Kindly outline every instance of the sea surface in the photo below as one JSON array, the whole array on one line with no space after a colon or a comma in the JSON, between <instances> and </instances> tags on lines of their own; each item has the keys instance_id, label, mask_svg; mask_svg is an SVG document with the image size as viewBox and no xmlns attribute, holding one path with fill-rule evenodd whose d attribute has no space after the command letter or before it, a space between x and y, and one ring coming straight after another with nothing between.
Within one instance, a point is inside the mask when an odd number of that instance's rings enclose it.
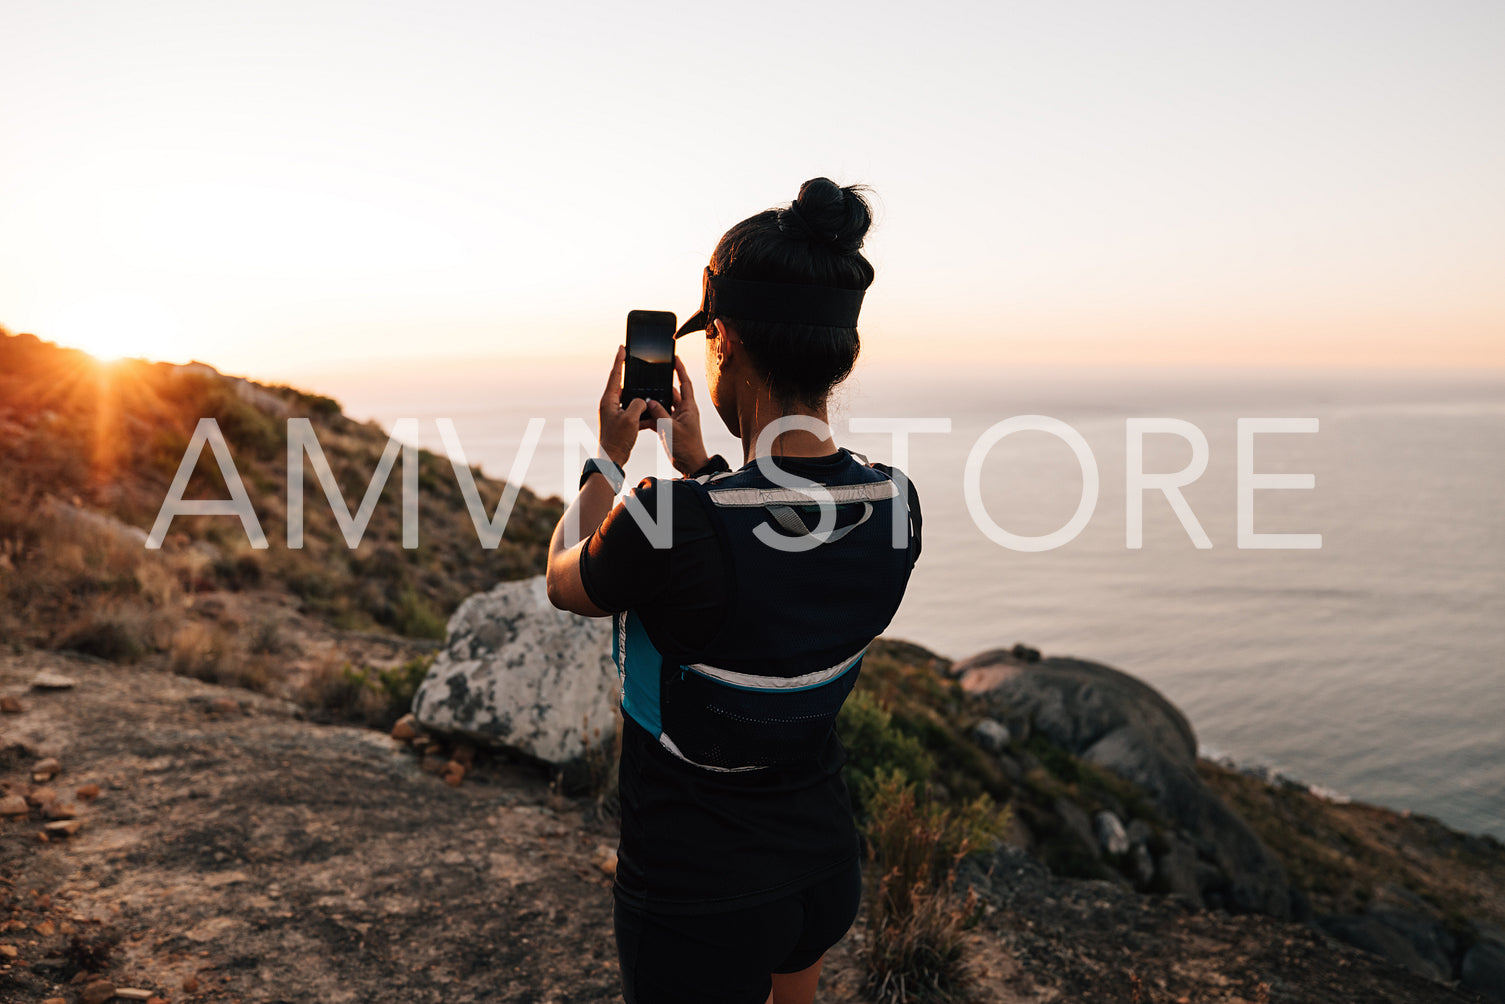
<instances>
[{"instance_id":1,"label":"sea surface","mask_svg":"<svg viewBox=\"0 0 1505 1004\"><path fill-rule=\"evenodd\" d=\"M837 396L831 415L838 442L877 460L894 460L892 436L848 431L854 418L949 418L950 432L911 435L905 467L920 490L925 548L903 605L888 632L957 659L1014 642L1108 663L1151 682L1187 714L1206 753L1277 770L1341 796L1434 815L1463 831L1505 833L1505 373L898 368L863 369ZM477 364L459 372L324 376L313 387L340 399L350 415L383 423L417 417L423 446L442 447L435 419L451 418L469 461L504 479L512 473L529 419L544 419L540 442L520 478L537 492L572 497L584 453L565 449L567 417L592 434L605 371L539 362ZM1207 439L1207 469L1181 491L1212 547L1199 550L1160 490L1143 494L1143 547L1126 546L1127 420L1170 417L1195 426ZM1263 432L1249 438L1245 469L1255 475L1310 474L1313 488L1262 488L1249 493L1256 533L1320 535L1320 548L1240 548L1238 530L1239 418L1316 419L1317 432ZM1060 437L1031 429L978 445L994 424L1021 414L1055 418L1080 435L1098 471L1095 505L1079 534L1056 549L1012 550L984 531L989 523L1021 537L1049 534L1070 521L1083 496L1083 466ZM1145 435L1143 470L1175 474L1193 458L1191 443L1176 434ZM708 446L739 466L742 451L703 402ZM656 439L644 432L628 471L630 482L655 472ZM969 509L965 484L974 450L975 501Z\"/></svg>"}]
</instances>

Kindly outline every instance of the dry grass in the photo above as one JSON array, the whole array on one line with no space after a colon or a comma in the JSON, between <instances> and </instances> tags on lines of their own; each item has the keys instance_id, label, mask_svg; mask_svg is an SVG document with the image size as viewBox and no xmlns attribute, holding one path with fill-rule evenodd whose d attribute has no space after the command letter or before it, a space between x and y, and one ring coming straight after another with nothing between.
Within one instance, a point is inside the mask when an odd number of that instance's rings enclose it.
<instances>
[{"instance_id":1,"label":"dry grass","mask_svg":"<svg viewBox=\"0 0 1505 1004\"><path fill-rule=\"evenodd\" d=\"M266 656L249 652L243 640L223 625L194 621L183 625L172 638L169 655L169 665L173 672L222 685L239 687L263 693L271 693L283 677L280 667Z\"/></svg>"},{"instance_id":2,"label":"dry grass","mask_svg":"<svg viewBox=\"0 0 1505 1004\"><path fill-rule=\"evenodd\" d=\"M302 612L338 628L442 639L447 616L465 597L507 579L541 572L549 536L563 503L521 491L499 549L482 551L448 459L420 450L421 546L403 549L397 477L390 481L358 548L348 548L316 482L308 482L305 546L295 551L282 544L286 515L286 418L309 416L347 501L360 498L388 441L383 429L347 419L334 401L282 387L265 387L203 371L138 361L102 365L81 352L0 331L0 639L15 646L58 647L69 637L128 661L140 657L131 641L81 623L104 597L124 601L111 610L161 611L180 606L182 597L209 591L265 590L298 596ZM141 534L153 524L199 419L216 420L269 542L269 550L252 550L237 519L221 516L183 516L174 520L163 551L145 551ZM189 499L226 498L225 481L207 449L186 488ZM482 477L477 485L489 512L506 486ZM148 653L170 642L156 628L135 642Z\"/></svg>"},{"instance_id":3,"label":"dry grass","mask_svg":"<svg viewBox=\"0 0 1505 1004\"><path fill-rule=\"evenodd\" d=\"M871 786L866 798L869 814L866 835L874 865L868 899L867 988L876 1004L954 1004L968 999L973 976L964 952L964 932L976 920L979 904L972 889L962 896L955 891L957 865L969 852L1001 833L1008 816L984 796L968 806L954 807L930 799L899 774L884 771Z\"/></svg>"}]
</instances>

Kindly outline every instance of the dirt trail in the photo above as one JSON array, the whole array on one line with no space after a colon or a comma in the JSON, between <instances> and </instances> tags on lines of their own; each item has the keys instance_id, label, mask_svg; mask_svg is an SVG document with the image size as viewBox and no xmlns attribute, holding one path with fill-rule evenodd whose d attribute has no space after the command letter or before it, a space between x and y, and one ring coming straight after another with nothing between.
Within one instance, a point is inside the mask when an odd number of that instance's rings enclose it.
<instances>
[{"instance_id":1,"label":"dirt trail","mask_svg":"<svg viewBox=\"0 0 1505 1004\"><path fill-rule=\"evenodd\" d=\"M617 999L617 974L611 929L609 880L590 861L599 843L615 844L614 832L587 825L580 807L549 798L547 786L527 767L492 764L457 788L419 770L414 757L379 732L301 722L289 706L248 693L158 672L43 654L0 659L0 693L20 694L25 710L0 720L7 752L1 777L21 792L35 757L57 756L63 771L48 784L76 807L83 826L76 835L41 844L39 815L0 822L0 873L11 885L3 914L29 928L0 934L27 964L0 975L0 1000L43 1000L74 976L80 952L68 950L67 924L86 942L117 939L105 970L117 985L150 988L175 1001L605 1001ZM69 690L22 692L41 669L76 679ZM72 792L95 782L103 793L87 804ZM57 933L39 937L34 925L50 918Z\"/></svg>"},{"instance_id":2,"label":"dirt trail","mask_svg":"<svg viewBox=\"0 0 1505 1004\"><path fill-rule=\"evenodd\" d=\"M85 999L85 972L103 973L116 987L144 988L171 1002L357 1002L361 1004L606 1002L620 1000L608 878L594 862L601 846L615 847L617 833L584 802L559 798L536 769L493 759L481 761L457 788L419 769L417 757L393 739L372 730L313 724L286 702L141 667L122 667L61 653L0 657L0 695L18 696L23 710L0 717L0 797L36 793L31 772L39 758L57 757L62 771L46 783L83 823L77 833L41 842L42 812L0 817L0 1002ZM1475 998L1327 940L1305 927L1258 917L1187 911L1174 902L1099 883L1057 879L1004 853L985 889L988 912L968 935L981 1004L1062 1001L1208 1002L1467 1001ZM862 919L828 959L820 1000L860 1004ZM74 679L68 690L27 689L39 671ZM75 793L91 783L101 790L92 800Z\"/></svg>"}]
</instances>

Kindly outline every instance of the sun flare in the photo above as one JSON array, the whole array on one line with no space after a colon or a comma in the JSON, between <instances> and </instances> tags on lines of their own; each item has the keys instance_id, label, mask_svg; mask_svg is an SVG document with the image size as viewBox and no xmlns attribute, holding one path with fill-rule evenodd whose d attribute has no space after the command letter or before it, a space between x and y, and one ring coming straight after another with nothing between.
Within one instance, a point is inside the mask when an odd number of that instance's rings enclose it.
<instances>
[{"instance_id":1,"label":"sun flare","mask_svg":"<svg viewBox=\"0 0 1505 1004\"><path fill-rule=\"evenodd\" d=\"M156 301L130 292L92 297L78 301L62 309L50 323L36 332L40 336L87 352L101 361L111 361L131 356L161 361L184 362L189 358L180 322L175 311Z\"/></svg>"}]
</instances>

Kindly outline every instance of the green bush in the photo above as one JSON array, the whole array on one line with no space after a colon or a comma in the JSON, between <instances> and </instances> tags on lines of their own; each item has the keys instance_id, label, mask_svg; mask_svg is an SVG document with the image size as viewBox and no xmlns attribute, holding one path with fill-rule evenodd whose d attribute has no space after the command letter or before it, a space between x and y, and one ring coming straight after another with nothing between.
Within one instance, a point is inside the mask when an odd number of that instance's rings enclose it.
<instances>
[{"instance_id":1,"label":"green bush","mask_svg":"<svg viewBox=\"0 0 1505 1004\"><path fill-rule=\"evenodd\" d=\"M447 626L446 619L433 609L429 601L410 586L402 591L397 601L393 626L399 633L409 637L443 640L446 636Z\"/></svg>"},{"instance_id":2,"label":"green bush","mask_svg":"<svg viewBox=\"0 0 1505 1004\"><path fill-rule=\"evenodd\" d=\"M398 666L376 671L376 687L383 696L394 719L409 711L417 690L433 663L434 657L430 655L416 657Z\"/></svg>"},{"instance_id":3,"label":"green bush","mask_svg":"<svg viewBox=\"0 0 1505 1004\"><path fill-rule=\"evenodd\" d=\"M866 793L875 779L883 772L896 773L910 782L922 783L934 773L935 760L917 739L899 730L895 725L892 714L871 694L858 689L850 695L838 714L837 731L848 752L845 777L858 816L863 817Z\"/></svg>"},{"instance_id":4,"label":"green bush","mask_svg":"<svg viewBox=\"0 0 1505 1004\"><path fill-rule=\"evenodd\" d=\"M337 667L330 665L316 669L306 682L300 695L301 701L325 720L352 722L387 729L411 709L413 697L432 663L433 656L420 656L395 667L379 669L345 663Z\"/></svg>"}]
</instances>

